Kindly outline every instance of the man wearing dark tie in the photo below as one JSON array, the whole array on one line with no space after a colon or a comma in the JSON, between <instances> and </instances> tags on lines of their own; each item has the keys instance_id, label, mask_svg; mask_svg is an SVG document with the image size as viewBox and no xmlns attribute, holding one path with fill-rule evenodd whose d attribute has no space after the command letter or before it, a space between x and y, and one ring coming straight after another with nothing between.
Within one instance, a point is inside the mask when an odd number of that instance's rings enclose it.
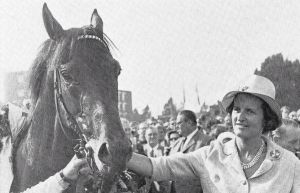
<instances>
[{"instance_id":1,"label":"man wearing dark tie","mask_svg":"<svg viewBox=\"0 0 300 193\"><path fill-rule=\"evenodd\" d=\"M158 132L157 127L150 126L149 125L147 129L146 127L145 136L147 142L144 146L143 145L145 154L149 157L155 157L164 156L164 147L159 144L158 137ZM168 187L168 182L164 181L161 182L153 181L150 188L149 193L166 193L170 190L168 190L169 186Z\"/></svg>"},{"instance_id":2,"label":"man wearing dark tie","mask_svg":"<svg viewBox=\"0 0 300 193\"><path fill-rule=\"evenodd\" d=\"M178 131L183 137L179 138L171 148L170 155L178 152L185 153L192 152L201 147L210 144L210 137L204 134L203 131L197 129L197 123L195 114L189 110L182 110L178 115L176 120L176 124ZM199 180L192 180L188 181L175 181L171 182L171 189L170 193L202 193L201 185Z\"/></svg>"}]
</instances>

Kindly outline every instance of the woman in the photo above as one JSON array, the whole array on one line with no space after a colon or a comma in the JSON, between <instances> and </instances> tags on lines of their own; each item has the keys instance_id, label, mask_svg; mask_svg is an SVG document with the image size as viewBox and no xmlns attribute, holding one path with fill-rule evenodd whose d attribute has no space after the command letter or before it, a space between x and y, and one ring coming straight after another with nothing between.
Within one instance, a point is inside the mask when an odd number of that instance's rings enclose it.
<instances>
[{"instance_id":1,"label":"woman","mask_svg":"<svg viewBox=\"0 0 300 193\"><path fill-rule=\"evenodd\" d=\"M275 100L275 87L271 81L261 76L253 75L250 79L243 84L236 90L230 92L225 95L222 101L222 105L231 115L233 127L234 135L231 140L222 140L222 135L208 146L199 149L194 152L187 154L177 154L166 157L154 158L148 158L134 154L128 165L129 168L137 172L146 176L152 176L153 180L181 180L195 178L201 181L203 192L208 193L270 193L268 192L293 193L300 192L300 162L295 155L272 142L262 135L264 133L276 129L281 123L281 114L279 106Z\"/></svg>"}]
</instances>

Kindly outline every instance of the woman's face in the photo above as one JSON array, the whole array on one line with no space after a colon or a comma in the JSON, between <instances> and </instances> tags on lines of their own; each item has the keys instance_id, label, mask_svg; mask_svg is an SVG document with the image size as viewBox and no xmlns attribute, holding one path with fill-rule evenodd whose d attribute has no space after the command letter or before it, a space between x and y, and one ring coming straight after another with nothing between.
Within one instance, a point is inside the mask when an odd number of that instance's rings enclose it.
<instances>
[{"instance_id":1,"label":"woman's face","mask_svg":"<svg viewBox=\"0 0 300 193\"><path fill-rule=\"evenodd\" d=\"M239 137L248 139L250 138L254 138L259 136L262 134L264 118L263 116L262 101L258 98L252 95L248 94L238 94L235 98L233 103L232 118L233 129L235 134Z\"/></svg>"}]
</instances>

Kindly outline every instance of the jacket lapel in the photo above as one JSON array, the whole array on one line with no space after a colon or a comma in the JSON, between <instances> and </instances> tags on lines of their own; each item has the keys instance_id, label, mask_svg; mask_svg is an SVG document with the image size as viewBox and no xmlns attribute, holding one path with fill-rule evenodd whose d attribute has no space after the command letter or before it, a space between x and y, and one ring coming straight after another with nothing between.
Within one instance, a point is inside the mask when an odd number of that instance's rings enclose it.
<instances>
[{"instance_id":1,"label":"jacket lapel","mask_svg":"<svg viewBox=\"0 0 300 193\"><path fill-rule=\"evenodd\" d=\"M205 137L201 136L205 134L201 133L203 132L198 130L190 140L185 144L184 145L181 151L181 152L186 153L190 148L191 147L198 141L200 140L204 140L202 139Z\"/></svg>"},{"instance_id":2,"label":"jacket lapel","mask_svg":"<svg viewBox=\"0 0 300 193\"><path fill-rule=\"evenodd\" d=\"M235 138L233 138L233 139L224 144L224 148L223 150L225 155L224 160L224 166L225 164L227 168L231 168L234 170L229 169L228 171L233 171L238 174L244 176L243 170L241 165L240 160L235 143Z\"/></svg>"},{"instance_id":3,"label":"jacket lapel","mask_svg":"<svg viewBox=\"0 0 300 193\"><path fill-rule=\"evenodd\" d=\"M185 138L179 138L178 140L171 149L170 154L174 154L175 153L180 152L180 148L183 142L183 139Z\"/></svg>"},{"instance_id":4,"label":"jacket lapel","mask_svg":"<svg viewBox=\"0 0 300 193\"><path fill-rule=\"evenodd\" d=\"M196 135L199 135L197 134L191 138L186 145L185 143L183 147L181 150L181 152L185 153L185 151L186 153L188 149L196 143L195 139Z\"/></svg>"},{"instance_id":5,"label":"jacket lapel","mask_svg":"<svg viewBox=\"0 0 300 193\"><path fill-rule=\"evenodd\" d=\"M279 146L274 143L263 136L263 137L267 143L267 151L265 159L261 165L258 169L250 178L254 178L264 174L265 173L272 169L275 161L277 161L281 159L283 153L283 149Z\"/></svg>"}]
</instances>

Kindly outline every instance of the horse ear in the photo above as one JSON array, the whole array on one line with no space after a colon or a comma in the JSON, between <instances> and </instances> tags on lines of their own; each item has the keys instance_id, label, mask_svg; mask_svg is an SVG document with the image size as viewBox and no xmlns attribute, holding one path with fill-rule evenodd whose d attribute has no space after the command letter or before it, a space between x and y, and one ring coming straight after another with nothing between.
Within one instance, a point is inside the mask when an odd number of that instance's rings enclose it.
<instances>
[{"instance_id":1,"label":"horse ear","mask_svg":"<svg viewBox=\"0 0 300 193\"><path fill-rule=\"evenodd\" d=\"M101 36L102 38L103 32L103 22L97 11L97 9L94 9L94 10L91 17L91 24Z\"/></svg>"},{"instance_id":2,"label":"horse ear","mask_svg":"<svg viewBox=\"0 0 300 193\"><path fill-rule=\"evenodd\" d=\"M42 14L43 16L44 25L48 34L50 38L54 40L58 40L62 35L64 31L62 27L53 16L48 8L46 3L44 3L43 8Z\"/></svg>"}]
</instances>

